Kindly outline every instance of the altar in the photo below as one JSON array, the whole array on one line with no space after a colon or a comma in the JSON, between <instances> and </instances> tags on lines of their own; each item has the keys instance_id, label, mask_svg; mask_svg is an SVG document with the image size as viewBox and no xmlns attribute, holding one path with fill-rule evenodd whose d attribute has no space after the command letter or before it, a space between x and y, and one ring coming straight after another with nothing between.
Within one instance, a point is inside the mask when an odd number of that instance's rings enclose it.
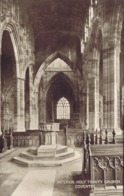
<instances>
[{"instance_id":1,"label":"altar","mask_svg":"<svg viewBox=\"0 0 124 196\"><path fill-rule=\"evenodd\" d=\"M57 134L58 136L57 132L61 130L60 129L59 126L60 128L60 123L40 123L40 129L42 132L44 139L44 145L53 145L57 144Z\"/></svg>"}]
</instances>

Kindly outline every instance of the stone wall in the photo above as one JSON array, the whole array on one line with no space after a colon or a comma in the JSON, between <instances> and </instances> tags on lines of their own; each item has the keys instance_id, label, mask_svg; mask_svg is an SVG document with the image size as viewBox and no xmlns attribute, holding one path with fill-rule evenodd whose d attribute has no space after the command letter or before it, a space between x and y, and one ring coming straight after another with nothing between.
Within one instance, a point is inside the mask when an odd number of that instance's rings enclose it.
<instances>
[{"instance_id":1,"label":"stone wall","mask_svg":"<svg viewBox=\"0 0 124 196\"><path fill-rule=\"evenodd\" d=\"M11 87L13 82L14 87L14 91L13 92L15 97L14 101L15 105L14 108L9 108L9 112L12 119L13 123L11 123L12 128L17 131L23 131L25 130L25 126L24 121L25 123L24 101L24 91L25 73L28 66L34 64L34 57L33 50L34 52L32 32L25 13L23 11L23 7L22 9L21 5L18 0L14 1L10 1L8 0L6 1L0 1L0 14L1 12L0 21L0 43L3 43L0 45L1 59L4 54L4 50L3 48L5 40L3 38L4 32L8 32L12 45L15 61L11 62L11 66L15 71L15 73L11 73L8 69L8 76L7 74L7 70L2 69L3 65L1 63L1 75L5 75L5 79L9 81L8 83L7 90L2 91L2 100L4 103L8 99L10 99L10 105L13 105L12 100L13 99L8 98L9 94L12 94L9 92L6 93L6 91L12 91ZM5 90L5 85L6 84L2 83L1 86L2 90L4 88ZM5 120L9 121L11 119L9 118ZM2 122L5 117L4 115L2 120ZM2 78L1 78L2 82L3 82ZM0 62L3 63L3 61ZM5 128L7 127L2 127Z\"/></svg>"},{"instance_id":2,"label":"stone wall","mask_svg":"<svg viewBox=\"0 0 124 196\"><path fill-rule=\"evenodd\" d=\"M84 55L85 57L85 70L83 71L87 72L87 82L89 85L89 128L98 128L101 126L99 120L99 107L101 96L99 96L99 81L100 79L98 74L99 64L99 55L102 49L103 57L103 88L103 117L102 122L103 120L102 126L105 128L116 128L120 127L120 108L121 104L120 99L120 93L121 89L120 82L119 77L120 79L120 48L121 34L123 18L122 15L122 1L109 1L108 3L104 1L97 1L93 6L93 16L91 21L91 25L89 29L89 36L87 39ZM97 56L96 54L97 51Z\"/></svg>"}]
</instances>

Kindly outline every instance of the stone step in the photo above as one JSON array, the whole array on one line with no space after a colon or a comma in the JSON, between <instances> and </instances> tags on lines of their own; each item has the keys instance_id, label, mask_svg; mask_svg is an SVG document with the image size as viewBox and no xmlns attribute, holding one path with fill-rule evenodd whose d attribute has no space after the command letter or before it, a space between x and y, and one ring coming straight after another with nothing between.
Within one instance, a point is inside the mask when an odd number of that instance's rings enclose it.
<instances>
[{"instance_id":1,"label":"stone step","mask_svg":"<svg viewBox=\"0 0 124 196\"><path fill-rule=\"evenodd\" d=\"M56 155L57 154L67 152L67 146L57 145ZM29 150L30 153L34 155L38 155L37 154L38 147L31 147Z\"/></svg>"},{"instance_id":2,"label":"stone step","mask_svg":"<svg viewBox=\"0 0 124 196\"><path fill-rule=\"evenodd\" d=\"M50 158L48 157L53 158L55 157L55 150L54 152L50 152L46 151L47 152L38 152L37 157L41 157L41 158L43 157Z\"/></svg>"},{"instance_id":3,"label":"stone step","mask_svg":"<svg viewBox=\"0 0 124 196\"><path fill-rule=\"evenodd\" d=\"M59 160L74 156L74 150L70 148L68 148L67 152L57 153L59 154L54 154L54 156L50 153L44 153L36 155L33 155L31 154L27 151L21 153L20 156L26 158L24 159L35 160L40 160L38 159L47 160L52 160L50 159L55 160Z\"/></svg>"},{"instance_id":4,"label":"stone step","mask_svg":"<svg viewBox=\"0 0 124 196\"><path fill-rule=\"evenodd\" d=\"M58 145L57 148L56 154L67 152L68 147L66 146Z\"/></svg>"},{"instance_id":5,"label":"stone step","mask_svg":"<svg viewBox=\"0 0 124 196\"><path fill-rule=\"evenodd\" d=\"M74 156L70 157L60 160L43 160L45 161L41 160L29 160L23 157L17 156L19 157L14 157L13 160L14 162L20 164L21 166L30 167L53 167L62 166L63 164L68 163L79 160L81 157L79 153L80 152L75 152Z\"/></svg>"},{"instance_id":6,"label":"stone step","mask_svg":"<svg viewBox=\"0 0 124 196\"><path fill-rule=\"evenodd\" d=\"M71 157L73 157L75 154L74 150L72 148L68 148L67 150L68 151L63 153L57 154L55 156L55 160L59 160L64 159Z\"/></svg>"},{"instance_id":7,"label":"stone step","mask_svg":"<svg viewBox=\"0 0 124 196\"><path fill-rule=\"evenodd\" d=\"M35 155L31 154L28 152L22 152L20 155L20 157L22 157L26 159L33 160L37 160L41 159L39 160L44 159L50 159L48 160L53 159L54 159L55 156L54 155L50 153L46 153L45 155L45 153L40 155L39 153L39 155Z\"/></svg>"},{"instance_id":8,"label":"stone step","mask_svg":"<svg viewBox=\"0 0 124 196\"><path fill-rule=\"evenodd\" d=\"M22 166L28 167L29 165L30 164L26 161L25 160L25 159L18 156L17 157L13 157L12 160L13 161L18 164Z\"/></svg>"},{"instance_id":9,"label":"stone step","mask_svg":"<svg viewBox=\"0 0 124 196\"><path fill-rule=\"evenodd\" d=\"M37 148L39 147L32 147L27 151L30 153L34 155L37 155Z\"/></svg>"},{"instance_id":10,"label":"stone step","mask_svg":"<svg viewBox=\"0 0 124 196\"><path fill-rule=\"evenodd\" d=\"M46 153L51 154L55 154L55 153L57 149L57 145L42 145L38 147L37 152L38 155L44 153L42 154Z\"/></svg>"}]
</instances>

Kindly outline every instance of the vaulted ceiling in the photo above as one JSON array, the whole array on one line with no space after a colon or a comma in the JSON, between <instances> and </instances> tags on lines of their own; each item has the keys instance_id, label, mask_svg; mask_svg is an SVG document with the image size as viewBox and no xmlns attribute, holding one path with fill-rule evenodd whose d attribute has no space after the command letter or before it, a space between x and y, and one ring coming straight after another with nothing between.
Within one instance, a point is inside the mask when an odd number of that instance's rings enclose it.
<instances>
[{"instance_id":1,"label":"vaulted ceiling","mask_svg":"<svg viewBox=\"0 0 124 196\"><path fill-rule=\"evenodd\" d=\"M53 37L54 35L54 39L59 37L63 35L64 36L75 36L82 37L83 35L83 27L85 22L86 16L88 9L89 4L89 0L21 0L24 1L24 7L28 10L26 10L29 15L30 21L32 25L34 31L35 39L38 43L40 38L44 36L49 36L47 35L52 34Z\"/></svg>"},{"instance_id":2,"label":"vaulted ceiling","mask_svg":"<svg viewBox=\"0 0 124 196\"><path fill-rule=\"evenodd\" d=\"M91 0L23 0L19 3L22 3L24 8L26 9L26 13L28 17L29 15L29 20L33 29L35 42L35 51L37 64L46 59L46 52L48 56L49 55L53 52L60 50L66 46L66 45L70 47L70 48L78 45L79 41L84 35L84 27L86 19L86 17L88 13L89 1ZM42 61L41 56L43 57L44 55L44 59Z\"/></svg>"}]
</instances>

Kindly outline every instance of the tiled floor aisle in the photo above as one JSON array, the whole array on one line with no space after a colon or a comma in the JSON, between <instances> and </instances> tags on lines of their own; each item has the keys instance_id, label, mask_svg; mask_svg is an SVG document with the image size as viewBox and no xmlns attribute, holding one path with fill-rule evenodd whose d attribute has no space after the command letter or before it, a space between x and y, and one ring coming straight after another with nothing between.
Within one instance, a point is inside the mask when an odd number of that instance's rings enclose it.
<instances>
[{"instance_id":1,"label":"tiled floor aisle","mask_svg":"<svg viewBox=\"0 0 124 196\"><path fill-rule=\"evenodd\" d=\"M36 171L40 176L42 172L41 170L45 171L45 175L46 175L48 179L52 179L50 175L52 170L56 171L55 178L53 185L52 195L51 196L87 196L87 193L80 189L75 188L75 181L81 179L82 161L82 160L77 161L72 163L69 163L61 167L54 168L56 167L50 168L46 167L42 168L27 168L19 166L12 162L11 159L12 157L17 155L20 151L25 150L24 147L23 149L19 149L13 152L0 160L0 196L11 196L12 194L23 181L26 177L26 175L27 175L33 171ZM81 153L82 152L81 148L79 148L75 150L77 150ZM22 196L30 196L29 195L23 195ZM31 196L37 196L33 194L32 194ZM45 196L49 196L50 195L43 195ZM40 195L36 195L38 196L42 196Z\"/></svg>"},{"instance_id":2,"label":"tiled floor aisle","mask_svg":"<svg viewBox=\"0 0 124 196\"><path fill-rule=\"evenodd\" d=\"M54 170L45 170L42 169L38 170L32 170L28 172L22 181L12 194L11 196L24 196L28 195L33 196L52 196L56 174L56 169Z\"/></svg>"}]
</instances>

